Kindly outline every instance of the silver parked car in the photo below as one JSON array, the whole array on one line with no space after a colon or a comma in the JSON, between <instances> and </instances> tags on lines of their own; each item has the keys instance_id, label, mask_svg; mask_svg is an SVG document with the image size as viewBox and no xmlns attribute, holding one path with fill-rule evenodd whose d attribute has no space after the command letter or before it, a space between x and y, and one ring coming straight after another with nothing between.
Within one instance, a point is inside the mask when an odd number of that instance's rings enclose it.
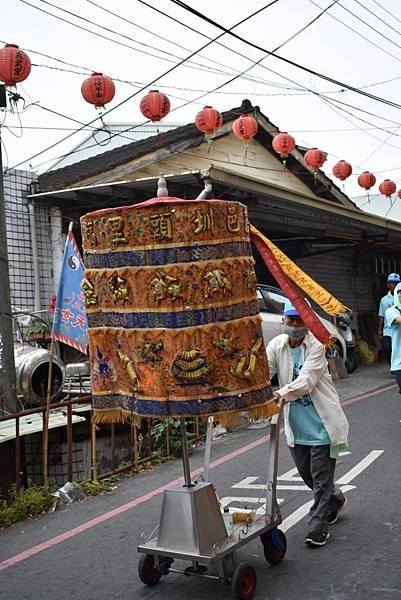
<instances>
[{"instance_id":1,"label":"silver parked car","mask_svg":"<svg viewBox=\"0 0 401 600\"><path fill-rule=\"evenodd\" d=\"M283 333L282 323L284 306L286 297L282 290L268 285L258 284L257 293L259 309L262 319L263 336L266 345L275 336ZM346 345L344 339L334 324L330 321L317 315L335 341L335 347L327 351L327 358L340 357L345 363L346 357Z\"/></svg>"}]
</instances>

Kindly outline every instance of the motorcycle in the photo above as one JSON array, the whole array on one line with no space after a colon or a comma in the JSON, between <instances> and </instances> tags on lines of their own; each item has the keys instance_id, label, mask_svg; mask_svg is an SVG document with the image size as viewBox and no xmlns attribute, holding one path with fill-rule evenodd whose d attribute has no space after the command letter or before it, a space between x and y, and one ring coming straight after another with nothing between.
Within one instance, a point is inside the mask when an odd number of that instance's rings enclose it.
<instances>
[{"instance_id":1,"label":"motorcycle","mask_svg":"<svg viewBox=\"0 0 401 600\"><path fill-rule=\"evenodd\" d=\"M340 315L336 319L336 324L339 331L345 342L346 346L346 358L345 365L348 373L352 373L358 366L360 362L358 354L356 350L356 341L354 333L351 327L352 315L353 314L345 313Z\"/></svg>"}]
</instances>

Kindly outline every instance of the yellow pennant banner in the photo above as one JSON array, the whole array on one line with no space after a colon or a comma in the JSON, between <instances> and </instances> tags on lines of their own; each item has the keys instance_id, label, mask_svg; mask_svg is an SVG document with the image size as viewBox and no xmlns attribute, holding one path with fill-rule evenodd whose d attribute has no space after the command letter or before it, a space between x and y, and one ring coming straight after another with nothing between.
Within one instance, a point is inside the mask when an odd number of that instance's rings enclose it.
<instances>
[{"instance_id":1,"label":"yellow pennant banner","mask_svg":"<svg viewBox=\"0 0 401 600\"><path fill-rule=\"evenodd\" d=\"M274 256L283 271L296 285L328 314L332 316L336 316L342 313L351 311L348 307L343 304L308 275L290 259L272 242L267 238L257 229L251 225L251 233L261 239L268 247Z\"/></svg>"}]
</instances>

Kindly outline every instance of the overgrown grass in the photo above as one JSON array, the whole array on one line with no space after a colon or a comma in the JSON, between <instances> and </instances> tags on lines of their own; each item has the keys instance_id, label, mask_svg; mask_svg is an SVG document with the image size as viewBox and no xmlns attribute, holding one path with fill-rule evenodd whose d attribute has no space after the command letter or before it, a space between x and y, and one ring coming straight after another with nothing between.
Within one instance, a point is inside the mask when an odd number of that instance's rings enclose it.
<instances>
[{"instance_id":1,"label":"overgrown grass","mask_svg":"<svg viewBox=\"0 0 401 600\"><path fill-rule=\"evenodd\" d=\"M99 495L104 492L109 491L113 488L113 482L110 480L99 480L97 481L85 480L80 482L80 486L81 485L86 496L95 496Z\"/></svg>"},{"instance_id":2,"label":"overgrown grass","mask_svg":"<svg viewBox=\"0 0 401 600\"><path fill-rule=\"evenodd\" d=\"M39 515L44 512L49 510L54 504L54 498L47 489L31 484L26 488L21 489L17 491L14 485L10 490L11 502L2 501L0 504L0 527L7 527L19 521Z\"/></svg>"}]
</instances>

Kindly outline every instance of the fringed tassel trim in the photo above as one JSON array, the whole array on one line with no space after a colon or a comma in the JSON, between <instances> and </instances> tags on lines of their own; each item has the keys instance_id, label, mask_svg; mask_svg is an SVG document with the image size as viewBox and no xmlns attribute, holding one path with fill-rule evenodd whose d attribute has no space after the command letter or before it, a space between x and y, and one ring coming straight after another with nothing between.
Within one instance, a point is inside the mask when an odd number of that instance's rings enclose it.
<instances>
[{"instance_id":1,"label":"fringed tassel trim","mask_svg":"<svg viewBox=\"0 0 401 600\"><path fill-rule=\"evenodd\" d=\"M265 419L279 413L281 408L273 401L270 401L265 404L251 408L246 411L250 420L255 421L261 419ZM220 422L218 423L225 427L235 427L240 425L240 413L245 411L238 411L234 412L226 412L213 415L214 420Z\"/></svg>"},{"instance_id":2,"label":"fringed tassel trim","mask_svg":"<svg viewBox=\"0 0 401 600\"><path fill-rule=\"evenodd\" d=\"M132 423L135 427L140 427L142 417L136 414L120 409L112 409L108 410L94 410L92 414L92 423L96 425L100 424Z\"/></svg>"}]
</instances>

